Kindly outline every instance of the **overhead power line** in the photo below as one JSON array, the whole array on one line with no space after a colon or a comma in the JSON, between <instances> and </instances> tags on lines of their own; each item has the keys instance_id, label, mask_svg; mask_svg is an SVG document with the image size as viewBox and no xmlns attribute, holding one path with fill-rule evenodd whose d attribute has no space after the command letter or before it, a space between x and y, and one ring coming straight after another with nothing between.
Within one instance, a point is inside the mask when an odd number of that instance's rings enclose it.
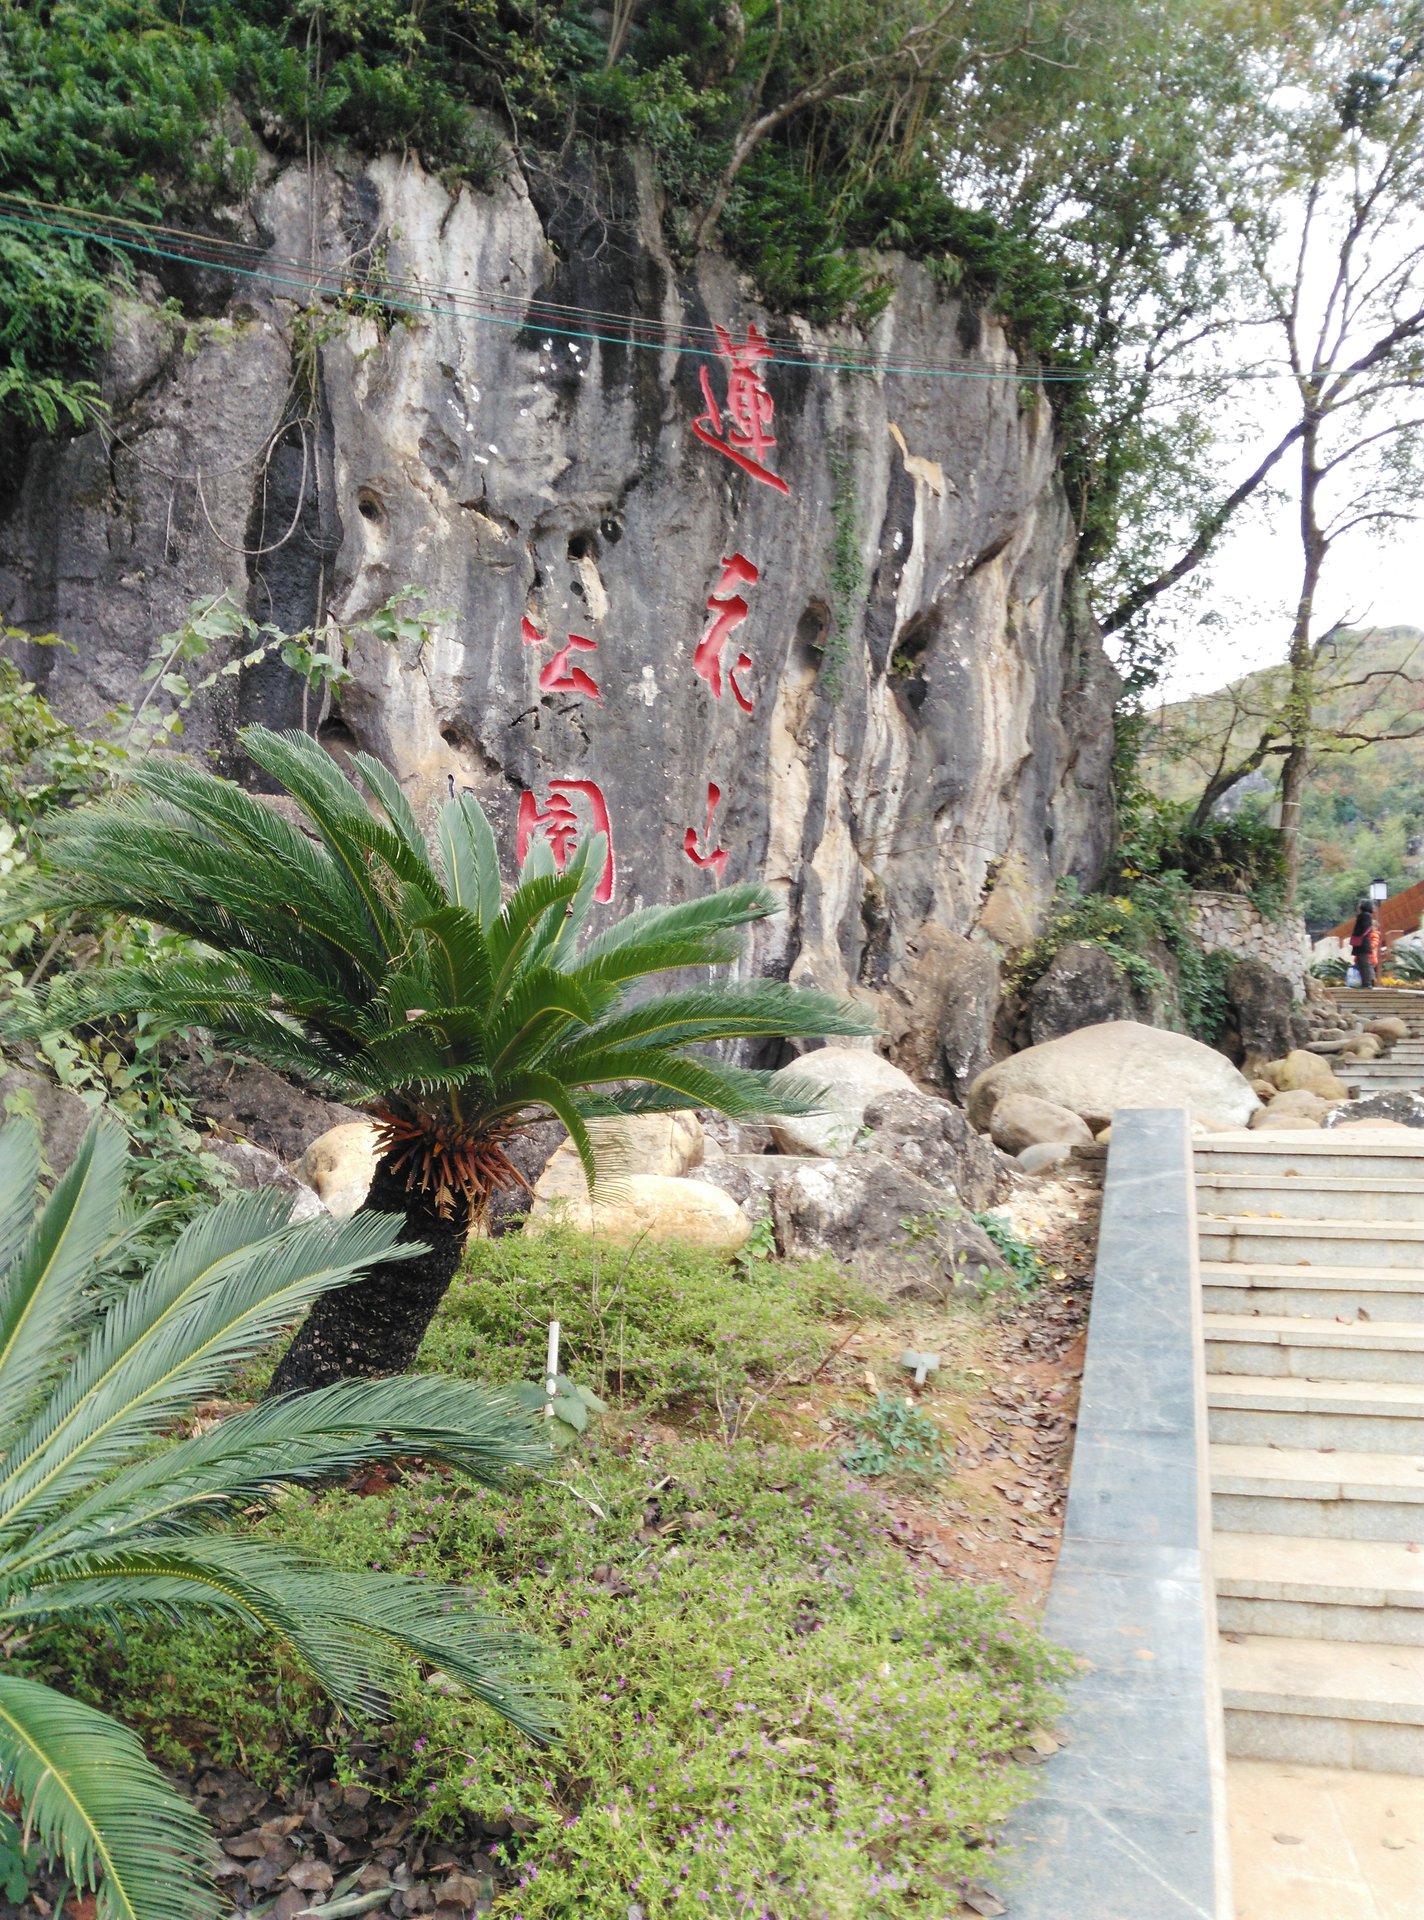
<instances>
[{"instance_id":1,"label":"overhead power line","mask_svg":"<svg viewBox=\"0 0 1424 1920\"><path fill-rule=\"evenodd\" d=\"M566 340L706 358L718 350L713 327L516 295L500 289L442 286L399 278L354 262L318 266L287 258L247 242L0 192L0 229L32 231L117 249L123 253L212 270L305 299L359 300L401 314L470 320ZM1128 376L1116 371L1039 367L1019 362L996 367L966 356L929 359L840 342L816 357L785 340L769 342L768 363L825 371L949 379L1035 381L1050 384L1106 383ZM1273 369L1212 370L1212 378L1272 378ZM1179 377L1201 379L1200 372Z\"/></svg>"}]
</instances>

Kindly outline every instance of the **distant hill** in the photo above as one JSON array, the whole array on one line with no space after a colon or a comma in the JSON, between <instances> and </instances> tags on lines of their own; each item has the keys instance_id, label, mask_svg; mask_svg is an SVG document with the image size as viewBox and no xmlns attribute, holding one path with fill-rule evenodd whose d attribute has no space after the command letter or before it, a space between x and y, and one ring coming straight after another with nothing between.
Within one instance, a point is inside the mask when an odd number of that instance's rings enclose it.
<instances>
[{"instance_id":1,"label":"distant hill","mask_svg":"<svg viewBox=\"0 0 1424 1920\"><path fill-rule=\"evenodd\" d=\"M1303 809L1302 908L1310 922L1331 923L1344 917L1373 877L1384 878L1395 891L1424 876L1424 629L1403 626L1339 631L1323 639L1316 649L1319 739ZM1285 693L1284 666L1258 671L1211 693L1163 707L1145 743L1144 772L1153 789L1174 800L1196 801L1217 768L1239 765L1278 718ZM1248 810L1266 818L1276 797L1279 757L1269 756L1218 803L1217 812ZM1376 740L1380 733L1417 737Z\"/></svg>"}]
</instances>

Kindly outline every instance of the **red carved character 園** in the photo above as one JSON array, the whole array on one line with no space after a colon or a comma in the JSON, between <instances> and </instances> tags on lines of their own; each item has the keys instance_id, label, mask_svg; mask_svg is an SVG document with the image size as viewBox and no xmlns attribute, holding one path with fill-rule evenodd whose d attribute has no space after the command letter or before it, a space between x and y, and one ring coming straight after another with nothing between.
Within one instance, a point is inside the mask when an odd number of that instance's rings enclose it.
<instances>
[{"instance_id":1,"label":"red carved character \u5712","mask_svg":"<svg viewBox=\"0 0 1424 1920\"><path fill-rule=\"evenodd\" d=\"M759 577L759 568L738 552L724 558L722 575L706 601L707 608L714 616L694 651L693 670L708 683L715 698L721 699L724 680L723 654L730 636L748 616L749 604L737 588L755 584ZM739 651L735 664L725 672L725 677L741 710L748 713L753 711L753 700L738 683L737 676L752 665L751 655Z\"/></svg>"},{"instance_id":2,"label":"red carved character \u5712","mask_svg":"<svg viewBox=\"0 0 1424 1920\"><path fill-rule=\"evenodd\" d=\"M616 875L614 848L608 806L600 787L593 781L561 779L550 781L548 802L542 808L534 791L527 790L521 795L516 822L516 857L522 867L532 838L539 833L548 841L557 869L564 870L571 851L584 835L582 812L586 812L591 833L604 835L606 847L604 863L594 895L595 900L605 904L613 898Z\"/></svg>"},{"instance_id":3,"label":"red carved character \u5712","mask_svg":"<svg viewBox=\"0 0 1424 1920\"><path fill-rule=\"evenodd\" d=\"M601 703L601 697L598 684L583 668L569 664L571 654L576 651L597 652L597 642L590 638L570 633L566 642L539 671L539 686L542 693L567 692L581 694ZM542 634L526 616L521 623L521 638L525 645L541 646L548 643L549 636Z\"/></svg>"},{"instance_id":4,"label":"red carved character \u5712","mask_svg":"<svg viewBox=\"0 0 1424 1920\"><path fill-rule=\"evenodd\" d=\"M789 484L766 465L766 457L777 445L770 430L775 405L757 365L771 354L770 346L754 324L749 324L745 342L736 343L726 327L714 326L718 355L727 368L726 403L720 408L714 396L707 368L699 370L706 411L693 422L693 430L702 441L718 450L759 481L789 495Z\"/></svg>"},{"instance_id":5,"label":"red carved character \u5712","mask_svg":"<svg viewBox=\"0 0 1424 1920\"><path fill-rule=\"evenodd\" d=\"M707 789L707 807L705 828L702 837L702 850L698 850L698 832L690 826L685 832L683 846L685 855L698 867L712 867L720 883L724 876L729 856L727 848L719 845L714 848L713 819L722 797L721 790L716 784L709 782Z\"/></svg>"}]
</instances>

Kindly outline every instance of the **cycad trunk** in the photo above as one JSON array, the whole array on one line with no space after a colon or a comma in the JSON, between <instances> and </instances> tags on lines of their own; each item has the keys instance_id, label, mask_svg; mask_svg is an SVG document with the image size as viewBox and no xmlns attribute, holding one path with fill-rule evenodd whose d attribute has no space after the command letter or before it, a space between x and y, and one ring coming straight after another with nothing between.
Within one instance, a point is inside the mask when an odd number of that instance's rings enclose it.
<instances>
[{"instance_id":1,"label":"cycad trunk","mask_svg":"<svg viewBox=\"0 0 1424 1920\"><path fill-rule=\"evenodd\" d=\"M469 1210L458 1200L454 1218L441 1219L429 1194L408 1190L384 1159L378 1163L366 1204L369 1210L402 1214L407 1222L401 1240L425 1243L428 1251L412 1258L373 1267L361 1281L322 1296L298 1330L273 1379L268 1396L319 1389L346 1378L401 1374L413 1363L427 1328L460 1265L470 1226Z\"/></svg>"}]
</instances>

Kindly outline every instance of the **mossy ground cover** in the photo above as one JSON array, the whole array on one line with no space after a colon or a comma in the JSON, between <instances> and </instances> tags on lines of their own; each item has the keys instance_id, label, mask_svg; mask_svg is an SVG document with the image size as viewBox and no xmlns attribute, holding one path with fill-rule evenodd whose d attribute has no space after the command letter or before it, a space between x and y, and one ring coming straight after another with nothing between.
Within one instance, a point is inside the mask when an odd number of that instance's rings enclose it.
<instances>
[{"instance_id":1,"label":"mossy ground cover","mask_svg":"<svg viewBox=\"0 0 1424 1920\"><path fill-rule=\"evenodd\" d=\"M180 1770L197 1755L285 1791L312 1774L371 1780L437 1838L493 1832L504 1881L493 1910L511 1920L620 1920L709 1914L731 1920L907 1920L953 1912L961 1889L993 1878L992 1835L1026 1780L1011 1754L1051 1713L1061 1668L998 1591L964 1584L902 1551L893 1508L840 1465L850 1435L824 1432L814 1415L843 1401L861 1363L833 1360L857 1325L876 1330L872 1304L834 1270L645 1248L628 1256L557 1236L478 1247L431 1332L423 1360L490 1380L538 1374L548 1318L563 1322L569 1372L608 1391L615 1407L536 1484L499 1494L416 1468L289 1501L258 1525L331 1561L457 1579L550 1647L550 1680L568 1695L566 1736L555 1750L540 1751L440 1684L414 1674L371 1744L332 1720L304 1679L222 1633L180 1644L144 1632L70 1640L47 1649L80 1691L120 1708L165 1763ZM952 1438L953 1367L927 1404ZM963 1316L964 1353L979 1352L973 1313Z\"/></svg>"}]
</instances>

